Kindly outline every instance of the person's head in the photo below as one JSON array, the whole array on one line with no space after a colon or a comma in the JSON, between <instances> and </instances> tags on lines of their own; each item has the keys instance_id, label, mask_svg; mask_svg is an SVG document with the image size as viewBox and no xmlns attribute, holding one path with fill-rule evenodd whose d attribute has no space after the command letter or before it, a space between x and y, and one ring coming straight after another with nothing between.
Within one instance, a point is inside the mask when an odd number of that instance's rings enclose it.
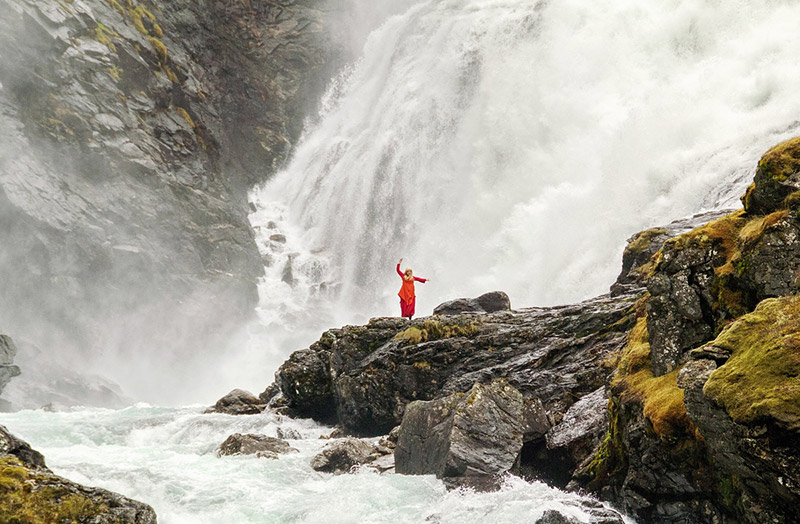
<instances>
[{"instance_id":1,"label":"person's head","mask_svg":"<svg viewBox=\"0 0 800 524\"><path fill-rule=\"evenodd\" d=\"M406 278L411 278L413 275L412 269L410 268L406 268L404 274Z\"/></svg>"}]
</instances>

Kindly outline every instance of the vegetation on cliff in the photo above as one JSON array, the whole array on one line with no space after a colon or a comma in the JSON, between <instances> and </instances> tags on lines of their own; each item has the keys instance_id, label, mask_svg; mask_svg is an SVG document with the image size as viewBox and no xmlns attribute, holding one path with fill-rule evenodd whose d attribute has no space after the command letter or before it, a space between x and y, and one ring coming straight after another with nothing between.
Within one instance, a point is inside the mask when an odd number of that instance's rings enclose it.
<instances>
[{"instance_id":1,"label":"vegetation on cliff","mask_svg":"<svg viewBox=\"0 0 800 524\"><path fill-rule=\"evenodd\" d=\"M711 399L723 406L734 421L747 424L774 424L787 430L800 431L800 320L800 295L763 300L753 312L744 316L724 329L711 344L732 353L729 360L711 375L704 388L704 393Z\"/></svg>"}]
</instances>

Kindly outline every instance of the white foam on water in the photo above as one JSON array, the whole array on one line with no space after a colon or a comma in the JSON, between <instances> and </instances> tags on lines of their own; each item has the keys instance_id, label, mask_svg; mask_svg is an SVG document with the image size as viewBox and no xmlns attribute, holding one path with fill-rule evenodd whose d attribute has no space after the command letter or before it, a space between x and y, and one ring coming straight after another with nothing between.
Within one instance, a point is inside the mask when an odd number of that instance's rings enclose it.
<instances>
[{"instance_id":1,"label":"white foam on water","mask_svg":"<svg viewBox=\"0 0 800 524\"><path fill-rule=\"evenodd\" d=\"M201 415L202 407L162 408L141 404L122 410L81 409L70 412L25 411L2 415L2 423L45 455L48 466L57 473L74 481L109 489L153 505L161 524L338 523L417 524L421 522L457 523L475 519L491 522L530 524L547 509L554 509L588 523L588 517L577 505L582 498L536 483L509 478L501 492L478 494L467 491L448 492L442 483L431 476L407 476L380 473L363 468L354 474L337 476L312 471L309 462L327 441L318 438L331 430L307 420L294 420L268 413L250 416ZM281 455L278 460L259 459L249 456L217 458L215 449L232 433L261 433L276 437L278 428L295 430L302 438L288 442L300 452Z\"/></svg>"}]
</instances>

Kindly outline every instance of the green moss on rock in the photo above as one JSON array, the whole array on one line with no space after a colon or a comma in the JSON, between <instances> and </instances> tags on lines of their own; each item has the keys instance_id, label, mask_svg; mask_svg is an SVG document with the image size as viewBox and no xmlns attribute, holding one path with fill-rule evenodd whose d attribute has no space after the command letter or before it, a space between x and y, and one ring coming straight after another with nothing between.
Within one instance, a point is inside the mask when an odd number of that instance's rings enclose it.
<instances>
[{"instance_id":1,"label":"green moss on rock","mask_svg":"<svg viewBox=\"0 0 800 524\"><path fill-rule=\"evenodd\" d=\"M462 324L445 324L435 320L426 320L422 324L411 326L402 331L395 336L395 340L404 340L411 344L418 344L426 341L450 338L471 336L478 331L478 324L473 322Z\"/></svg>"},{"instance_id":2,"label":"green moss on rock","mask_svg":"<svg viewBox=\"0 0 800 524\"><path fill-rule=\"evenodd\" d=\"M108 516L109 509L106 505L96 503L90 499L71 492L66 488L53 484L51 477L27 468L15 457L10 456L0 457L0 515L4 522L11 524L48 524L93 521L93 518L101 515Z\"/></svg>"},{"instance_id":3,"label":"green moss on rock","mask_svg":"<svg viewBox=\"0 0 800 524\"><path fill-rule=\"evenodd\" d=\"M800 433L800 353L800 295L763 300L753 312L742 317L724 329L712 344L731 351L731 358L711 375L704 388L704 394L725 408L734 421L746 424L773 423L785 429Z\"/></svg>"},{"instance_id":4,"label":"green moss on rock","mask_svg":"<svg viewBox=\"0 0 800 524\"><path fill-rule=\"evenodd\" d=\"M800 137L796 137L776 145L765 153L760 160L757 168L754 183L742 197L742 201L748 214L768 214L781 208L786 197L791 193L797 190L798 177L800 173Z\"/></svg>"}]
</instances>

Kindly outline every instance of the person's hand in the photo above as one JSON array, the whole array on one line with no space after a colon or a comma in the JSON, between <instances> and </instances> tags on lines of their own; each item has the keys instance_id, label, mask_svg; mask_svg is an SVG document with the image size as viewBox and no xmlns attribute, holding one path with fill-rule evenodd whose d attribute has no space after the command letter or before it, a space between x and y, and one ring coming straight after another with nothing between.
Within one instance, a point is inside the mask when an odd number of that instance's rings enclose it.
<instances>
[{"instance_id":1,"label":"person's hand","mask_svg":"<svg viewBox=\"0 0 800 524\"><path fill-rule=\"evenodd\" d=\"M399 262L398 263L398 264L402 264L403 260L403 258L400 258Z\"/></svg>"}]
</instances>

